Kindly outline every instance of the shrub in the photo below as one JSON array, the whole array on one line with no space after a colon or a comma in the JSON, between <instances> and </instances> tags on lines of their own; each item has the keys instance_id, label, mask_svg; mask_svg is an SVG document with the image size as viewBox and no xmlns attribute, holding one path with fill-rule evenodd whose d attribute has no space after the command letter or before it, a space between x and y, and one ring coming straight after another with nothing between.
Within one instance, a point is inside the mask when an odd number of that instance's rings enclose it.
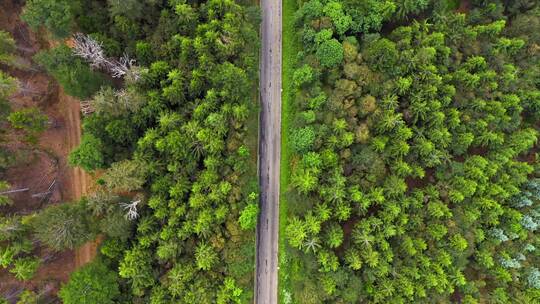
<instances>
[{"instance_id":1,"label":"shrub","mask_svg":"<svg viewBox=\"0 0 540 304\"><path fill-rule=\"evenodd\" d=\"M319 60L322 66L331 68L336 66L340 64L343 60L344 55L343 52L343 46L339 41L335 39L331 39L324 42L320 45L316 52L317 57Z\"/></svg>"}]
</instances>

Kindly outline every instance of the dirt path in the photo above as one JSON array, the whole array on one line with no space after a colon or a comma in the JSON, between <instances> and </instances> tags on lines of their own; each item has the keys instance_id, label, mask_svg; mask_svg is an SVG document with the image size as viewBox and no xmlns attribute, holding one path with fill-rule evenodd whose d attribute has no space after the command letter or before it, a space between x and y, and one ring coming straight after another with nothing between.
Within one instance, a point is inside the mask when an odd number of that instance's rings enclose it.
<instances>
[{"instance_id":1,"label":"dirt path","mask_svg":"<svg viewBox=\"0 0 540 304\"><path fill-rule=\"evenodd\" d=\"M32 191L18 197L13 197L15 204L10 212L25 214L39 210L48 204L73 201L78 199L88 191L92 179L79 168L69 167L67 159L69 154L81 141L81 131L80 103L76 99L66 95L54 80L44 72L38 69L32 61L32 57L41 49L52 47L40 35L30 31L27 25L20 20L22 2L17 0L0 0L0 29L10 32L16 42L18 63L23 64L21 68L0 67L6 72L19 79L24 90L17 93L10 98L11 107L16 110L25 107L36 106L46 113L52 123L50 127L39 137L37 145L31 146L21 141L21 136L14 133L9 139L9 147L20 155L24 150L29 160L9 169L3 176L14 188L30 187ZM97 242L91 242L74 251L70 250L54 254L43 248L39 249L38 254L43 257L53 255L53 259L42 265L33 280L22 283L17 281L5 270L0 270L0 294L17 294L23 288L50 292L54 294L59 286L59 282L66 282L71 272L76 268L92 260L96 252ZM30 194L45 191L54 179L56 184L48 203L43 204L39 199L31 198Z\"/></svg>"},{"instance_id":2,"label":"dirt path","mask_svg":"<svg viewBox=\"0 0 540 304\"><path fill-rule=\"evenodd\" d=\"M9 214L27 214L38 211L50 204L67 202L79 199L88 189L91 179L81 169L69 167L67 159L70 151L79 144L81 137L80 105L76 99L65 95L54 80L32 62L32 57L40 50L51 46L40 35L32 32L20 19L22 1L14 0L0 0L0 29L7 31L14 37L17 49L16 53L18 66L14 67L0 65L0 69L19 80L21 89L9 99L12 109L16 110L26 107L37 107L48 116L51 124L47 130L40 135L36 144L30 144L24 141L22 133L8 129L5 139L2 143L3 147L14 152L18 159L17 163L2 174L2 179L6 180L15 189L29 187L29 191L11 196L14 202L13 206L0 210ZM91 260L96 252L97 243L90 243L75 251L71 250L55 252L43 247L36 248L34 254L42 258L43 262L33 279L25 282L18 281L6 269L0 269L0 296L6 296L12 303L24 289L33 290L44 295L55 295L62 282L66 283L73 270ZM54 180L54 186L48 200L36 198L31 194L42 193L48 190Z\"/></svg>"},{"instance_id":3,"label":"dirt path","mask_svg":"<svg viewBox=\"0 0 540 304\"><path fill-rule=\"evenodd\" d=\"M260 85L261 103L259 149L259 178L261 195L259 220L257 230L257 258L256 265L255 302L259 304L278 304L278 239L279 217L279 192L281 137L281 67L282 55L281 50L282 6L281 1L269 0L261 0L262 15L261 36L262 42L260 68Z\"/></svg>"},{"instance_id":4,"label":"dirt path","mask_svg":"<svg viewBox=\"0 0 540 304\"><path fill-rule=\"evenodd\" d=\"M79 145L81 140L81 126L80 103L76 98L66 95L61 88L58 96L62 103L67 104L66 113L66 124L69 131L66 139L67 145L70 151ZM88 192L91 179L89 175L80 168L71 168L69 173L71 190L72 195L71 200L75 201L79 199ZM93 241L85 244L75 251L75 267L77 268L91 261L95 256L97 251L98 241Z\"/></svg>"}]
</instances>

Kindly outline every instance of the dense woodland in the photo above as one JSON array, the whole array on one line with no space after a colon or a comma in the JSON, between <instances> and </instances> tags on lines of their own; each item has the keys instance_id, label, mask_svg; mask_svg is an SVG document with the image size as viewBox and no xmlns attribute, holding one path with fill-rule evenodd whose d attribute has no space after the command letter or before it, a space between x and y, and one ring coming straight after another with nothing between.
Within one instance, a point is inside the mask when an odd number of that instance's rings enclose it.
<instances>
[{"instance_id":1,"label":"dense woodland","mask_svg":"<svg viewBox=\"0 0 540 304\"><path fill-rule=\"evenodd\" d=\"M33 30L56 40L55 47L38 53L33 60L56 79L66 93L80 99L84 116L82 142L69 156L70 165L81 167L95 177L97 190L79 202L52 206L30 216L3 214L1 230L2 266L17 269L18 264L33 262L24 255L35 239L55 250L74 248L100 235L102 239L97 260L73 273L58 295L63 303L247 303L252 302L256 219L258 214L258 194L256 173L258 54L259 9L246 1L221 0L199 1L169 0L122 1L108 0L27 0L21 17ZM9 115L14 128L23 128L36 137L42 123L37 112L31 109ZM9 86L0 96L3 102L15 89ZM14 271L22 279L30 278L32 274ZM39 296L26 291L23 296L31 298ZM6 251L15 262L5 262ZM0 74L7 83L15 82Z\"/></svg>"},{"instance_id":2,"label":"dense woodland","mask_svg":"<svg viewBox=\"0 0 540 304\"><path fill-rule=\"evenodd\" d=\"M299 48L292 84L287 89L294 93L293 119L288 133L291 154L291 185L286 194L289 216L285 234L289 247L280 264L289 271L283 276L291 283L279 289L284 303L540 303L540 240L537 233L540 223L540 172L536 147L540 114L540 7L536 1L398 1L311 0L299 2L295 23Z\"/></svg>"},{"instance_id":3,"label":"dense woodland","mask_svg":"<svg viewBox=\"0 0 540 304\"><path fill-rule=\"evenodd\" d=\"M540 111L540 4L533 0L455 1L418 0L298 0L294 21L295 42L299 53L283 59L295 64L291 82L284 83L284 92L292 95L292 119L283 133L290 157L290 184L283 189L288 213L282 236L288 245L280 255L280 296L283 303L540 303L540 169L537 151ZM246 0L27 0L21 18L53 46L33 56L34 67L47 71L68 94L79 99L84 117L81 145L69 155L69 163L91 173L96 183L94 192L79 201L56 204L28 214L13 213L9 184L0 180L0 264L20 281L30 280L45 260L35 252L42 246L57 252L78 247L90 240L101 239L98 258L73 273L57 294L63 303L252 303L253 297L255 230L258 212L257 157L257 105L259 8ZM51 121L38 107L10 109L9 97L25 87L14 77L0 71L0 115L3 120L0 148L0 177L17 162L17 151L5 148L13 131L32 147ZM26 68L17 57L14 39L0 30L0 67L5 70ZM38 303L42 294L29 290L18 295L18 303Z\"/></svg>"}]
</instances>

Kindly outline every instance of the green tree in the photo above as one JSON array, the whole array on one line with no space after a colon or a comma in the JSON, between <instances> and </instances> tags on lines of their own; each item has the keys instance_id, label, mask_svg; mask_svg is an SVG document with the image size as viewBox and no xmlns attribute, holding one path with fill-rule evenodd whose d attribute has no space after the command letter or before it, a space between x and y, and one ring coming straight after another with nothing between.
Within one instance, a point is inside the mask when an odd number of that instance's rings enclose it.
<instances>
[{"instance_id":1,"label":"green tree","mask_svg":"<svg viewBox=\"0 0 540 304\"><path fill-rule=\"evenodd\" d=\"M90 134L84 134L82 138L81 144L74 150L70 153L69 157L69 161L70 165L75 166L79 166L88 171L92 171L96 169L104 167L104 157L102 152L104 148L101 140Z\"/></svg>"},{"instance_id":2,"label":"green tree","mask_svg":"<svg viewBox=\"0 0 540 304\"><path fill-rule=\"evenodd\" d=\"M41 26L45 26L52 34L58 38L66 38L70 33L73 22L73 18L70 1L66 0L28 0L21 16L24 21L28 23L33 30L37 31Z\"/></svg>"},{"instance_id":3,"label":"green tree","mask_svg":"<svg viewBox=\"0 0 540 304\"><path fill-rule=\"evenodd\" d=\"M330 39L322 43L318 48L316 54L320 62L323 67L327 67L329 68L334 67L342 63L344 57L343 48L342 44L338 40L334 39Z\"/></svg>"},{"instance_id":4,"label":"green tree","mask_svg":"<svg viewBox=\"0 0 540 304\"><path fill-rule=\"evenodd\" d=\"M131 281L131 286L135 295L140 295L144 294L144 289L154 285L155 281L151 263L152 263L152 258L149 251L141 246L138 245L126 251L123 258L120 262L119 268L119 272L120 277L132 280ZM142 229L140 225L138 229Z\"/></svg>"},{"instance_id":5,"label":"green tree","mask_svg":"<svg viewBox=\"0 0 540 304\"><path fill-rule=\"evenodd\" d=\"M218 259L218 255L210 245L206 243L202 243L197 246L197 247L195 255L197 266L199 269L204 270L210 270L216 263Z\"/></svg>"},{"instance_id":6,"label":"green tree","mask_svg":"<svg viewBox=\"0 0 540 304\"><path fill-rule=\"evenodd\" d=\"M28 290L24 290L19 296L19 300L15 303L18 304L34 304L39 303L40 298L39 295L32 291Z\"/></svg>"},{"instance_id":7,"label":"green tree","mask_svg":"<svg viewBox=\"0 0 540 304\"><path fill-rule=\"evenodd\" d=\"M109 169L105 173L102 178L108 188L114 191L121 192L127 192L141 189L146 180L147 170L145 164L139 161L129 160L124 160L124 161L113 163Z\"/></svg>"},{"instance_id":8,"label":"green tree","mask_svg":"<svg viewBox=\"0 0 540 304\"><path fill-rule=\"evenodd\" d=\"M315 130L311 127L306 127L302 128L293 130L291 137L291 145L294 151L298 153L302 153L307 152L311 149L314 143L315 139Z\"/></svg>"},{"instance_id":9,"label":"green tree","mask_svg":"<svg viewBox=\"0 0 540 304\"><path fill-rule=\"evenodd\" d=\"M257 224L257 220L259 212L259 207L257 203L250 203L246 205L246 206L242 211L238 220L240 225L243 230L250 230L255 228Z\"/></svg>"},{"instance_id":10,"label":"green tree","mask_svg":"<svg viewBox=\"0 0 540 304\"><path fill-rule=\"evenodd\" d=\"M28 132L33 135L36 135L46 130L48 122L48 117L44 114L37 108L33 107L29 108L25 108L21 110L13 112L8 116L8 120L14 128L24 130Z\"/></svg>"},{"instance_id":11,"label":"green tree","mask_svg":"<svg viewBox=\"0 0 540 304\"><path fill-rule=\"evenodd\" d=\"M67 94L82 99L86 99L90 97L102 87L108 85L108 82L103 74L94 71L78 57L74 56L72 50L67 46L63 44L59 46L45 51L41 51L34 56L34 60L40 65L44 67L60 84L64 89Z\"/></svg>"},{"instance_id":12,"label":"green tree","mask_svg":"<svg viewBox=\"0 0 540 304\"><path fill-rule=\"evenodd\" d=\"M18 258L14 261L13 266L9 271L14 274L17 279L24 281L30 280L34 275L39 267L41 261L37 258L32 258L29 257L25 258Z\"/></svg>"},{"instance_id":13,"label":"green tree","mask_svg":"<svg viewBox=\"0 0 540 304\"><path fill-rule=\"evenodd\" d=\"M91 239L94 235L91 228L90 223L83 204L78 203L64 204L50 206L34 216L31 220L31 224L35 235L41 242L53 249L59 251L66 249L72 249L83 244Z\"/></svg>"},{"instance_id":14,"label":"green tree","mask_svg":"<svg viewBox=\"0 0 540 304\"><path fill-rule=\"evenodd\" d=\"M118 275L113 271L109 270L102 261L98 259L78 269L72 273L67 284L63 285L58 294L63 303L99 304L117 303L116 300L120 293L118 281Z\"/></svg>"},{"instance_id":15,"label":"green tree","mask_svg":"<svg viewBox=\"0 0 540 304\"><path fill-rule=\"evenodd\" d=\"M6 195L0 195L0 206L10 205L14 202ZM5 181L0 181L0 192L4 192L9 190L10 189L10 185Z\"/></svg>"},{"instance_id":16,"label":"green tree","mask_svg":"<svg viewBox=\"0 0 540 304\"><path fill-rule=\"evenodd\" d=\"M328 245L330 248L334 248L338 247L342 244L344 236L343 230L342 229L339 225L333 224L327 231L325 240Z\"/></svg>"},{"instance_id":17,"label":"green tree","mask_svg":"<svg viewBox=\"0 0 540 304\"><path fill-rule=\"evenodd\" d=\"M2 30L0 30L0 63L7 64L7 65L11 64L14 60L15 59L14 54L16 50L16 47L15 42L11 35L7 32Z\"/></svg>"}]
</instances>

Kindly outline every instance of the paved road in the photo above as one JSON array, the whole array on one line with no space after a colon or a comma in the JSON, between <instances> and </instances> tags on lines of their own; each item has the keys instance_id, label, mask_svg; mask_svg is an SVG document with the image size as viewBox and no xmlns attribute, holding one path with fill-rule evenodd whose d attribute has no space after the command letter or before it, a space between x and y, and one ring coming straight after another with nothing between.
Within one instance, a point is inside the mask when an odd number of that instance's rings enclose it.
<instances>
[{"instance_id":1,"label":"paved road","mask_svg":"<svg viewBox=\"0 0 540 304\"><path fill-rule=\"evenodd\" d=\"M278 304L278 239L279 217L279 190L281 135L281 64L282 58L281 49L282 7L281 0L261 0L262 17L261 34L262 38L260 65L260 92L261 102L259 146L260 211L259 222L257 229L257 249L255 299L256 304Z\"/></svg>"}]
</instances>

